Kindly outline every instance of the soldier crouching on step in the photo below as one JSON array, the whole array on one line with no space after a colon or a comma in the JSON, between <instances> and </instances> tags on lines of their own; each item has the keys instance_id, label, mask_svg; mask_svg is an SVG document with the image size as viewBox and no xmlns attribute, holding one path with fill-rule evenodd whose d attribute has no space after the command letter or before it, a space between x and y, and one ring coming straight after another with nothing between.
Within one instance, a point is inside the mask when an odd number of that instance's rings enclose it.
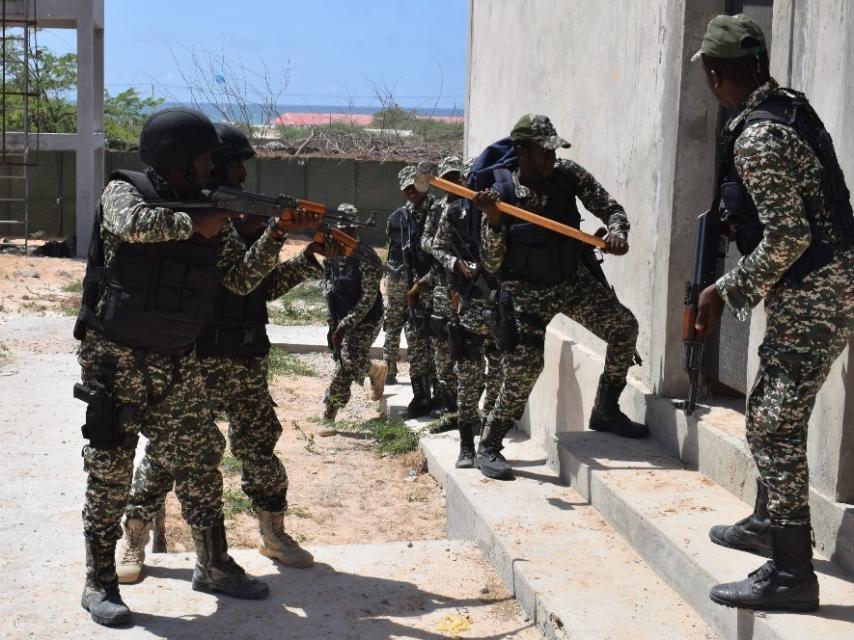
<instances>
[{"instance_id":1,"label":"soldier crouching on step","mask_svg":"<svg viewBox=\"0 0 854 640\"><path fill-rule=\"evenodd\" d=\"M324 262L325 287L329 311L329 342L335 362L335 372L325 395L322 436L335 435L334 421L338 411L349 402L352 382L362 382L367 374L370 379L372 400L381 400L388 370L386 363L370 361L370 349L379 334L383 315L383 303L380 291L380 281L382 277L382 263L372 248L360 242L360 251L347 256L339 255L327 258ZM355 222L358 211L354 205L343 202L338 208L341 218ZM358 227L343 221L336 223L336 227L353 238L357 238ZM367 251L367 255L358 255Z\"/></svg>"},{"instance_id":2,"label":"soldier crouching on step","mask_svg":"<svg viewBox=\"0 0 854 640\"><path fill-rule=\"evenodd\" d=\"M227 553L222 508L222 478L217 468L225 441L214 423L194 345L203 325L212 316L219 280L236 293L247 294L276 266L283 237L291 227L306 227L306 216L276 218L247 253L244 243L228 219L228 213L208 208L189 214L177 208L158 207L156 202L198 197L200 189L208 184L213 167L210 152L220 143L213 125L202 113L177 107L154 113L143 126L140 142L140 158L145 166L144 172L115 171L104 190L93 229L81 308L76 327L83 384L75 386L75 395L88 402L84 434L90 441L83 449L84 465L88 475L83 520L88 570L81 604L98 624L115 625L129 622L131 613L121 599L115 567L115 544L122 534L120 520L130 491L136 442L141 431L149 440L148 452L172 477L185 519L191 527L198 557L191 582L195 590L221 592L238 598L266 598L268 585L249 577Z\"/></svg>"},{"instance_id":3,"label":"soldier crouching on step","mask_svg":"<svg viewBox=\"0 0 854 640\"><path fill-rule=\"evenodd\" d=\"M267 384L269 341L266 333L267 301L276 298L307 278L321 276L321 268L314 255L321 247L312 242L302 254L277 266L247 295L235 293L221 282L217 290L213 319L204 326L196 341L196 351L210 404L215 411L225 413L229 423L229 448L241 464L241 487L250 499L259 524L260 552L289 566L306 567L313 563L313 556L282 530L287 504L288 479L285 468L274 450L282 431ZM117 570L120 584L138 581L145 559L145 548L154 518L175 482L150 444L136 472L127 508ZM212 152L213 168L211 188L222 186L241 189L246 178L245 161L256 154L244 132L230 125L217 123L215 127L220 142ZM258 216L249 216L233 223L246 246L252 246L264 234L265 218Z\"/></svg>"}]
</instances>

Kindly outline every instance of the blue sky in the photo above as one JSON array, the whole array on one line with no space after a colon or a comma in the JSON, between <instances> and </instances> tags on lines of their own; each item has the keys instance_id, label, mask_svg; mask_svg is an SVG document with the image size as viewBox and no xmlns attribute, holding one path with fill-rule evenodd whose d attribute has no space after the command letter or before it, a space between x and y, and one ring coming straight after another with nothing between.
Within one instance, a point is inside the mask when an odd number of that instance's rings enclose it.
<instances>
[{"instance_id":1,"label":"blue sky","mask_svg":"<svg viewBox=\"0 0 854 640\"><path fill-rule=\"evenodd\" d=\"M179 70L192 73L192 50L198 58L223 53L253 76L266 64L271 77L278 79L288 69L287 88L280 102L291 104L347 104L351 96L355 105L374 105L374 85L387 86L401 105L428 108L438 100L438 107L463 107L465 99L468 20L468 0L249 0L228 3L209 0L105 0L105 82L112 95L132 86L170 99L189 100L186 82ZM74 32L42 33L39 43L60 50L74 46Z\"/></svg>"}]
</instances>

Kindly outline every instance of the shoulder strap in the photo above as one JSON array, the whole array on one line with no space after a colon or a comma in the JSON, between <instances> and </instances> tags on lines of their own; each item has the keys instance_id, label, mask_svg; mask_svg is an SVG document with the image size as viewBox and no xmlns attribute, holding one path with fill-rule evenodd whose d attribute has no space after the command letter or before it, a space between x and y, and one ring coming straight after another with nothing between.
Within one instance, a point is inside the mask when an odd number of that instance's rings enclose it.
<instances>
[{"instance_id":1,"label":"shoulder strap","mask_svg":"<svg viewBox=\"0 0 854 640\"><path fill-rule=\"evenodd\" d=\"M140 192L146 202L152 202L163 199L159 194L150 179L142 172L126 170L117 170L112 172L109 178L111 180L122 180L131 184Z\"/></svg>"}]
</instances>

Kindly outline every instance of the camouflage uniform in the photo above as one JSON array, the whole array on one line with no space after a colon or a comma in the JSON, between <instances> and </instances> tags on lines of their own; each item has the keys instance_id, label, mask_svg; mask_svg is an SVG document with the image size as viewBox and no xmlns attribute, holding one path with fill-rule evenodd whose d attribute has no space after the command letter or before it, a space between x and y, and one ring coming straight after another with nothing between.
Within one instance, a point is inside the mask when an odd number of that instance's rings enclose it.
<instances>
[{"instance_id":1,"label":"camouflage uniform","mask_svg":"<svg viewBox=\"0 0 854 640\"><path fill-rule=\"evenodd\" d=\"M450 357L447 329L440 332L431 333L433 359L435 375L443 394L450 394L452 398L456 397L457 380L454 370L454 363ZM432 272L432 315L442 318L445 327L454 314L451 296L450 286L441 266L436 264ZM433 247L441 216L447 205L447 195L436 201L428 213L420 243L421 250L437 259Z\"/></svg>"},{"instance_id":2,"label":"camouflage uniform","mask_svg":"<svg viewBox=\"0 0 854 640\"><path fill-rule=\"evenodd\" d=\"M458 316L460 325L464 330L463 350L465 355L454 362L457 384L458 420L460 424L476 425L480 423L479 403L485 387L484 413L488 414L494 405L501 383L502 376L501 355L490 338L490 328L483 315L488 301L483 297L473 297L461 305ZM444 207L432 245L433 257L449 272L453 272L458 259L470 259L470 256L459 256L455 254L453 244L456 224L469 213L468 209L461 206L461 202L453 200Z\"/></svg>"},{"instance_id":3,"label":"camouflage uniform","mask_svg":"<svg viewBox=\"0 0 854 640\"><path fill-rule=\"evenodd\" d=\"M383 359L389 363L395 363L399 361L400 337L408 318L407 291L406 278L402 273L403 265L396 265L401 269L401 273L394 272L390 264L386 269L385 282L385 308L383 326L385 333L383 349Z\"/></svg>"},{"instance_id":4,"label":"camouflage uniform","mask_svg":"<svg viewBox=\"0 0 854 640\"><path fill-rule=\"evenodd\" d=\"M330 385L325 394L325 405L340 408L346 405L350 399L352 382L363 382L371 366L370 350L380 331L380 320L370 321L369 315L377 300L382 272L378 256L376 263L363 259L357 259L361 282L361 295L353 308L333 327L330 317L330 330L344 329L344 337L335 361L335 371ZM342 257L327 259L324 263L326 285L329 290L334 283L333 269L342 273L348 261L355 258Z\"/></svg>"},{"instance_id":5,"label":"camouflage uniform","mask_svg":"<svg viewBox=\"0 0 854 640\"><path fill-rule=\"evenodd\" d=\"M89 329L78 351L83 383L91 383L110 360L115 361L116 370L113 393L120 402L134 408L133 414L122 424L128 435L141 433L149 439L148 452L172 476L185 520L194 528L212 527L222 521L222 478L217 467L226 442L214 423L206 397L203 376L194 352L173 356L121 346ZM187 213L146 205L136 188L124 181L116 180L107 184L101 197L105 265L109 265L123 243L144 243L185 240L193 235L193 221ZM134 447L124 447L106 450L85 446L83 450L84 465L88 475L83 520L85 537L112 543L122 536L120 520L128 498L133 470ZM251 291L276 264L281 243L265 235L248 251L232 225L228 223L221 231L218 267L225 285L239 294ZM174 197L166 182L153 171L146 172L163 197Z\"/></svg>"},{"instance_id":6,"label":"camouflage uniform","mask_svg":"<svg viewBox=\"0 0 854 640\"><path fill-rule=\"evenodd\" d=\"M216 356L199 359L207 396L214 411L225 413L229 423L228 438L231 451L241 463L241 487L251 501L255 511L283 512L287 509L288 478L284 466L274 450L282 431L268 387L268 357L234 357ZM136 471L126 513L129 518L138 518L150 523L161 506L173 484L172 476L163 465L162 460L149 441L145 454ZM277 266L265 279L267 299L274 300L302 281L320 273L318 263L302 254Z\"/></svg>"},{"instance_id":7,"label":"camouflage uniform","mask_svg":"<svg viewBox=\"0 0 854 640\"><path fill-rule=\"evenodd\" d=\"M745 320L751 308L764 298L768 322L764 339L759 348L760 368L747 402L747 438L768 493L768 511L773 525L799 525L809 523L809 492L806 448L808 422L817 394L829 372L830 367L854 335L854 252L850 247L836 252L835 261L806 275L799 284L780 279L811 242L811 229L805 217L804 201L811 198L823 203L821 166L812 148L793 128L768 121L748 125L735 142L734 154L735 166L765 226L763 239L755 250L741 259L737 267L720 278L715 286L737 318ZM728 126L733 130L745 115L779 89L773 78L756 90ZM838 241L826 208L821 204L815 218L823 236Z\"/></svg>"},{"instance_id":8,"label":"camouflage uniform","mask_svg":"<svg viewBox=\"0 0 854 640\"><path fill-rule=\"evenodd\" d=\"M582 259L574 276L556 284L537 284L524 281L503 281L501 287L510 294L519 332L529 338L512 350L503 353L503 381L494 407L487 420L488 430L494 430L496 440L503 436L522 415L530 392L544 365L543 351L545 327L556 314L563 313L607 342L603 381L616 385L625 384L626 374L633 361L638 331L637 321L631 312L619 302L613 290L595 278ZM587 209L607 225L609 233L627 236L629 223L624 210L586 170L572 160L558 159L556 166L572 175L577 183L577 196ZM491 228L484 214L482 226L482 258L487 271L499 272L506 253L506 227ZM518 206L529 209L546 206L547 195L520 184L518 168L512 175Z\"/></svg>"}]
</instances>

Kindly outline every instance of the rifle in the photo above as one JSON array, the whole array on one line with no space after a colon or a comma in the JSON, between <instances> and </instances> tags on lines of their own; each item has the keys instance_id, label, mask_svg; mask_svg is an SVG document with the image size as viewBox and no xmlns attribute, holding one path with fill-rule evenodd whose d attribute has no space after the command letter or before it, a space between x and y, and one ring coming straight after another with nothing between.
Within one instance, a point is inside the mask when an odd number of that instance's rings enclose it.
<instances>
[{"instance_id":1,"label":"rifle","mask_svg":"<svg viewBox=\"0 0 854 640\"><path fill-rule=\"evenodd\" d=\"M704 289L715 281L718 258L724 257L726 236L722 235L722 224L717 214L709 210L698 216L694 252L692 279L686 283L683 319L683 343L684 347L683 366L689 377L689 390L683 408L686 415L691 415L695 409L699 385L699 374L702 361L704 336L695 327L698 310L699 295Z\"/></svg>"}]
</instances>

